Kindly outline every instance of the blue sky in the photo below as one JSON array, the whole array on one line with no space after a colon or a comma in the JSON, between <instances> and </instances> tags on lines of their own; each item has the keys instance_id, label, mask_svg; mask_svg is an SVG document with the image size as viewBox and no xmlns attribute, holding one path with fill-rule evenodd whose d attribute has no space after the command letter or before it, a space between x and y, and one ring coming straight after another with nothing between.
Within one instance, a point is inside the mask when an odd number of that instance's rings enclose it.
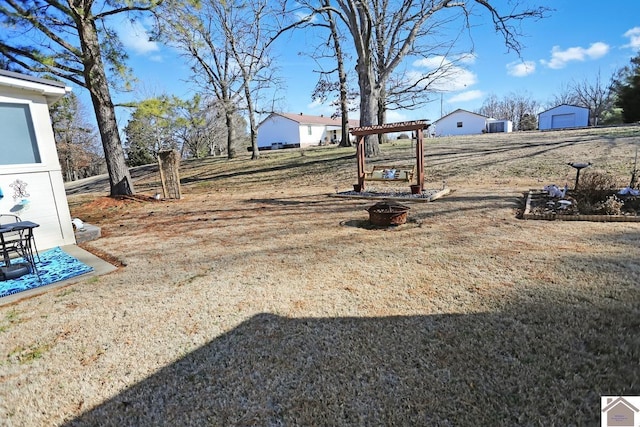
<instances>
[{"instance_id":1,"label":"blue sky","mask_svg":"<svg viewBox=\"0 0 640 427\"><path fill-rule=\"evenodd\" d=\"M630 59L640 51L640 0L624 0L605 2L599 0L556 0L536 3L553 8L545 19L525 22L521 27L525 36L520 39L523 47L520 58L515 52L507 52L501 35L494 33L492 24L486 14L477 18L471 31L475 54L460 57L454 78L440 84L444 92L418 110L389 112L388 121L440 118L442 97L443 114L461 108L473 111L479 108L487 96L494 94L501 98L513 92L527 93L544 105L552 99L554 93L573 81L594 80L598 71L606 81L618 69L628 64ZM129 64L139 81L134 93L115 94L116 101L139 100L164 93L186 98L198 90L189 81L190 71L184 60L172 48L148 41L143 24L123 22L119 27L119 33L130 57ZM334 108L313 101L310 96L318 76L313 71L318 65L310 58L301 54L313 40L311 34L297 31L276 45L274 51L285 86L279 95L282 99L279 104L283 112L330 115ZM429 65L428 61L420 63L415 61L407 64L410 69L418 70ZM122 126L126 125L126 111L117 111ZM471 45L468 39L462 47Z\"/></svg>"}]
</instances>

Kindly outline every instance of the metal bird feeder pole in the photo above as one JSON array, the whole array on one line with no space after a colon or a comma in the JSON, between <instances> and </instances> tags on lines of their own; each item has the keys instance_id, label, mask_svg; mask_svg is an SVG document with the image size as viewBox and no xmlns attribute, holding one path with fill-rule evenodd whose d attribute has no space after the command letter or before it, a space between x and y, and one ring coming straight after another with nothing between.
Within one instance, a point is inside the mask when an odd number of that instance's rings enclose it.
<instances>
[{"instance_id":1,"label":"metal bird feeder pole","mask_svg":"<svg viewBox=\"0 0 640 427\"><path fill-rule=\"evenodd\" d=\"M578 189L579 182L579 178L581 170L589 166L591 166L592 162L585 163L573 162L569 162L568 165L576 169L576 177L574 186L574 190Z\"/></svg>"}]
</instances>

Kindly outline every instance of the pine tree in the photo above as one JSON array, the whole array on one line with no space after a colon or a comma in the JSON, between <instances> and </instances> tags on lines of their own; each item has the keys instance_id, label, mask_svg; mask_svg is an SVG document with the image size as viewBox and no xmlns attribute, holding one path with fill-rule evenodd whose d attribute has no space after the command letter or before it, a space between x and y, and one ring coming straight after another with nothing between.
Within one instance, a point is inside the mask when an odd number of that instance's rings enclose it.
<instances>
[{"instance_id":1,"label":"pine tree","mask_svg":"<svg viewBox=\"0 0 640 427\"><path fill-rule=\"evenodd\" d=\"M640 121L640 54L631 59L631 64L625 67L618 72L618 76L614 80L612 88L617 97L616 105L622 109L622 115L625 123L630 123Z\"/></svg>"}]
</instances>

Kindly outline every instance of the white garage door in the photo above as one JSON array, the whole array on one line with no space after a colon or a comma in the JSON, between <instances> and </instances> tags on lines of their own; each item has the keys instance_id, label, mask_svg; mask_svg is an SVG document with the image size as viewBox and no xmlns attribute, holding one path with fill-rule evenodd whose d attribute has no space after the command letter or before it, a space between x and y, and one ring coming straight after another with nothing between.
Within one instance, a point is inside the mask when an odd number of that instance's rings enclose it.
<instances>
[{"instance_id":1,"label":"white garage door","mask_svg":"<svg viewBox=\"0 0 640 427\"><path fill-rule=\"evenodd\" d=\"M552 126L550 126L554 129L576 127L576 117L574 113L571 114L567 114L553 115L552 118Z\"/></svg>"}]
</instances>

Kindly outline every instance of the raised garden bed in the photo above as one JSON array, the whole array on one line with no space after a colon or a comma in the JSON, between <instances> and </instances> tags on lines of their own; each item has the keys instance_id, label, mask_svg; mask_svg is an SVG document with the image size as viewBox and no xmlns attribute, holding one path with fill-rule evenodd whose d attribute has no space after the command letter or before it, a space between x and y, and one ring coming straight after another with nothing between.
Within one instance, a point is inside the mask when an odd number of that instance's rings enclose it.
<instances>
[{"instance_id":1,"label":"raised garden bed","mask_svg":"<svg viewBox=\"0 0 640 427\"><path fill-rule=\"evenodd\" d=\"M603 192L600 197L601 203L597 204L581 202L578 195L568 192L565 198L552 197L545 191L533 189L528 192L523 219L546 220L581 221L612 222L640 222L640 196L625 196L619 195L614 191Z\"/></svg>"}]
</instances>

